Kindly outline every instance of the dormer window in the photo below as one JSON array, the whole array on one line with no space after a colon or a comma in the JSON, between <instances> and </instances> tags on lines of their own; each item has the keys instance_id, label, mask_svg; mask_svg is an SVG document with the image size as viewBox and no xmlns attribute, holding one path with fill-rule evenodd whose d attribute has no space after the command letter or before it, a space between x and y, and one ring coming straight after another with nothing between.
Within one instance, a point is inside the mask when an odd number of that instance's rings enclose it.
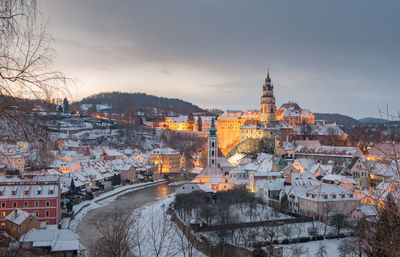
<instances>
[{"instance_id":1,"label":"dormer window","mask_svg":"<svg viewBox=\"0 0 400 257\"><path fill-rule=\"evenodd\" d=\"M336 199L334 198L336 198L336 194L332 194L332 198Z\"/></svg>"},{"instance_id":2,"label":"dormer window","mask_svg":"<svg viewBox=\"0 0 400 257\"><path fill-rule=\"evenodd\" d=\"M324 194L322 195L323 199L327 199L328 197L328 195L326 194Z\"/></svg>"},{"instance_id":3,"label":"dormer window","mask_svg":"<svg viewBox=\"0 0 400 257\"><path fill-rule=\"evenodd\" d=\"M353 194L349 194L349 197L352 198L353 198Z\"/></svg>"}]
</instances>

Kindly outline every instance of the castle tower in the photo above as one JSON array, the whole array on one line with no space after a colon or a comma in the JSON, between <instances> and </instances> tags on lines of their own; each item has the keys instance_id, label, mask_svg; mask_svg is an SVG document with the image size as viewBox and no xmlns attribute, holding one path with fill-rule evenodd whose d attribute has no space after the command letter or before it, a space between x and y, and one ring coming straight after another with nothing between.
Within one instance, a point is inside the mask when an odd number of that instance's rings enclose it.
<instances>
[{"instance_id":1,"label":"castle tower","mask_svg":"<svg viewBox=\"0 0 400 257\"><path fill-rule=\"evenodd\" d=\"M208 163L207 163L209 167L217 167L218 163L218 138L216 132L217 130L215 126L215 120L216 119L212 118L211 123L210 130L209 128L208 145Z\"/></svg>"},{"instance_id":2,"label":"castle tower","mask_svg":"<svg viewBox=\"0 0 400 257\"><path fill-rule=\"evenodd\" d=\"M261 106L260 119L261 123L264 128L273 126L275 123L275 113L276 109L275 102L275 98L273 92L273 87L272 82L270 78L269 71L268 72L266 80L265 78L265 83L263 86L263 93L261 99Z\"/></svg>"}]
</instances>

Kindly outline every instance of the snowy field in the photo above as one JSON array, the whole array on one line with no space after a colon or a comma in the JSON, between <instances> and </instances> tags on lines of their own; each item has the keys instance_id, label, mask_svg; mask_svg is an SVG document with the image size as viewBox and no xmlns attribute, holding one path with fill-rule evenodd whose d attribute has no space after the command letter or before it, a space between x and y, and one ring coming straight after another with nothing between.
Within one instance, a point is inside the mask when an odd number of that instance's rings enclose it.
<instances>
[{"instance_id":1,"label":"snowy field","mask_svg":"<svg viewBox=\"0 0 400 257\"><path fill-rule=\"evenodd\" d=\"M136 240L136 246L133 250L136 256L149 257L159 256L160 257L168 257L172 256L177 257L184 257L188 256L197 257L205 257L205 255L197 251L181 232L170 219L171 217L164 213L168 207L174 200L174 196L169 196L151 205L145 207L139 210L139 213L134 213L136 219L136 225L133 232L141 236Z\"/></svg>"},{"instance_id":2,"label":"snowy field","mask_svg":"<svg viewBox=\"0 0 400 257\"><path fill-rule=\"evenodd\" d=\"M338 250L338 247L342 241L347 239L331 239L329 240L325 240L302 243L287 245L282 245L284 248L284 257L298 256L299 257L310 257L319 256L318 253L320 251L321 247L325 248L326 252L323 256L328 257L339 257L341 256Z\"/></svg>"}]
</instances>

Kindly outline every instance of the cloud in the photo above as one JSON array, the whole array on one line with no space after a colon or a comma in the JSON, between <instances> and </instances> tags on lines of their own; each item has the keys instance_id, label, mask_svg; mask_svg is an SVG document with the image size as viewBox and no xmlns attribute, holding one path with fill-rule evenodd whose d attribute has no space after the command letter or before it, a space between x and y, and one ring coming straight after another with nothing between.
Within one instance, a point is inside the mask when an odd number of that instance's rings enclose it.
<instances>
[{"instance_id":1,"label":"cloud","mask_svg":"<svg viewBox=\"0 0 400 257\"><path fill-rule=\"evenodd\" d=\"M397 13L400 2L388 0L383 3L362 0L348 1L343 0L327 2L308 0L297 2L254 0L250 1L173 0L167 1L149 1L145 0L125 1L92 0L82 1L43 0L42 5L45 14L50 17L51 31L56 38L56 66L72 77L78 77L82 82L77 98L101 91L114 90L142 91L153 94L183 98L201 106L229 108L257 108L262 85L267 68L271 69L278 104L292 99L315 112L339 112L360 117L365 115L376 116L376 106L386 99L391 104L399 101L400 89L398 85L397 70L400 65L400 35L394 32L400 25L400 19Z\"/></svg>"}]
</instances>

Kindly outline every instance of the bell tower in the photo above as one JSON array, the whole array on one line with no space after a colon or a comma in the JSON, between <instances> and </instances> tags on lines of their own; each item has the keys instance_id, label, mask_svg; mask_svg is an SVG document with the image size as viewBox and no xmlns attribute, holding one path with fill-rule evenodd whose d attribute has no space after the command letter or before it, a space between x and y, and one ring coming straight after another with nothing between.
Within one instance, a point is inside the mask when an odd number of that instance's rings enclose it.
<instances>
[{"instance_id":1,"label":"bell tower","mask_svg":"<svg viewBox=\"0 0 400 257\"><path fill-rule=\"evenodd\" d=\"M270 78L269 70L268 69L267 79L266 77L265 82L263 86L263 93L261 99L261 107L260 116L261 126L265 128L273 126L275 123L275 110L276 112L275 98L273 92L273 86L272 82Z\"/></svg>"},{"instance_id":2,"label":"bell tower","mask_svg":"<svg viewBox=\"0 0 400 257\"><path fill-rule=\"evenodd\" d=\"M218 163L218 138L216 132L217 130L215 126L215 121L214 116L211 121L211 125L209 130L208 143L208 161L207 163L208 167L217 167Z\"/></svg>"}]
</instances>

